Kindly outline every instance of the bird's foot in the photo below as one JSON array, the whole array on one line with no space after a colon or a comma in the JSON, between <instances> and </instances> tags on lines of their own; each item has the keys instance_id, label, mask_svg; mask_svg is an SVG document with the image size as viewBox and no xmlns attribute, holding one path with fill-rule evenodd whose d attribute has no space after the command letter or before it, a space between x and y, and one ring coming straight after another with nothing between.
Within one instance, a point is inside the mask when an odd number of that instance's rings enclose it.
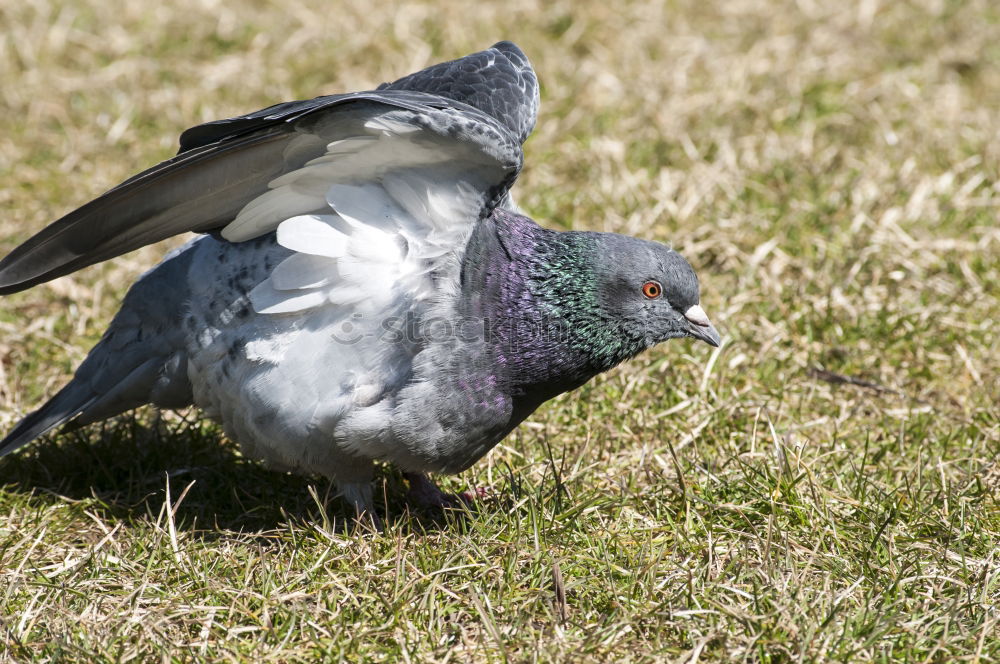
<instances>
[{"instance_id":1,"label":"bird's foot","mask_svg":"<svg viewBox=\"0 0 1000 664\"><path fill-rule=\"evenodd\" d=\"M425 473L404 473L404 477L408 480L410 487L407 493L407 499L409 503L426 508L431 507L435 508L454 507L464 504L470 504L489 495L487 488L477 487L469 491L458 493L451 493L443 492Z\"/></svg>"},{"instance_id":2,"label":"bird's foot","mask_svg":"<svg viewBox=\"0 0 1000 664\"><path fill-rule=\"evenodd\" d=\"M375 509L374 505L372 487L370 482L362 482L358 483L346 483L340 486L341 495L353 505L355 510L355 527L376 532L383 532L383 526L382 521Z\"/></svg>"},{"instance_id":3,"label":"bird's foot","mask_svg":"<svg viewBox=\"0 0 1000 664\"><path fill-rule=\"evenodd\" d=\"M375 533L380 533L384 532L384 528L382 520L375 511L364 508L359 508L355 506L356 512L354 525L358 529Z\"/></svg>"}]
</instances>

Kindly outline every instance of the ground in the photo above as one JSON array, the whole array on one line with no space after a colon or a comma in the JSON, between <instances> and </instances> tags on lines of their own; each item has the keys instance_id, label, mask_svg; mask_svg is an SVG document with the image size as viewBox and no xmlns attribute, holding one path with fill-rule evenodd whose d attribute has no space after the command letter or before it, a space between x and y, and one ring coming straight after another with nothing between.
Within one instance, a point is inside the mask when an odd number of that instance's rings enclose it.
<instances>
[{"instance_id":1,"label":"ground","mask_svg":"<svg viewBox=\"0 0 1000 664\"><path fill-rule=\"evenodd\" d=\"M399 472L385 468L376 486L387 529L377 537L343 529L349 510L323 480L272 473L247 459L196 413L147 412L48 439L0 462L0 661L372 661L985 662L1000 659L1000 333L1000 10L989 0L641 2L363 3L184 0L156 5L118 0L27 0L0 4L0 250L7 251L46 223L172 152L184 127L291 99L366 87L509 38L528 52L543 82L542 112L516 192L522 208L551 227L619 231L670 243L690 259L701 277L704 307L725 337L719 350L691 341L669 342L543 408L474 469L444 482L450 491L488 484L493 492L470 511L406 512ZM102 332L129 283L170 244L152 247L0 301L0 428L5 430L59 387Z\"/></svg>"}]
</instances>

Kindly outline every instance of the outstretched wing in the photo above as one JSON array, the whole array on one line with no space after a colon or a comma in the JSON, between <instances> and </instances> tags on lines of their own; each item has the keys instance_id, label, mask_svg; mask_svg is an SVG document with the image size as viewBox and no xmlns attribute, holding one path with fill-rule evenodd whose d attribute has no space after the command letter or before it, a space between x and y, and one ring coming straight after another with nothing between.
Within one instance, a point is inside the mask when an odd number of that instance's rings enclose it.
<instances>
[{"instance_id":1,"label":"outstretched wing","mask_svg":"<svg viewBox=\"0 0 1000 664\"><path fill-rule=\"evenodd\" d=\"M294 251L250 294L255 310L264 313L286 313L329 303L374 306L402 297L418 299L433 296L434 273L439 273L450 255L463 249L476 221L491 211L520 170L521 146L501 127L470 107L402 108L371 102L354 105L340 113L319 115L309 126L309 136L320 137L326 147L324 154L271 181L267 191L252 199L221 232L221 237L236 243L277 230L277 243Z\"/></svg>"},{"instance_id":2,"label":"outstretched wing","mask_svg":"<svg viewBox=\"0 0 1000 664\"><path fill-rule=\"evenodd\" d=\"M501 43L488 50L430 68L373 91L282 104L241 117L198 126L182 134L180 154L128 180L42 230L0 261L0 295L17 291L180 233L223 230L223 236L235 242L265 233L298 214L329 211L359 205L395 205L409 215L409 221L434 223L423 229L438 240L460 241L461 234L441 234L441 227L469 225L500 202L519 172L522 159L520 144L533 126L538 96L537 83L525 56L513 44ZM331 197L317 195L326 185ZM423 206L430 210L423 215L413 211ZM409 235L420 237L418 226Z\"/></svg>"}]
</instances>

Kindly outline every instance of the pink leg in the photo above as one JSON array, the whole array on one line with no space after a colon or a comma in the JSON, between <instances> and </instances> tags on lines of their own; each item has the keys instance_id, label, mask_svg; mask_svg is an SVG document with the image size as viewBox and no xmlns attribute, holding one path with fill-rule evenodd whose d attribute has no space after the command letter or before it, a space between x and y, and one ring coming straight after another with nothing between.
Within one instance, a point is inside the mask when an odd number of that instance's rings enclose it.
<instances>
[{"instance_id":1,"label":"pink leg","mask_svg":"<svg viewBox=\"0 0 1000 664\"><path fill-rule=\"evenodd\" d=\"M425 473L404 473L404 477L408 480L410 486L407 496L409 502L424 507L455 507L462 503L470 504L489 495L487 489L478 487L472 490L456 494L443 492Z\"/></svg>"}]
</instances>

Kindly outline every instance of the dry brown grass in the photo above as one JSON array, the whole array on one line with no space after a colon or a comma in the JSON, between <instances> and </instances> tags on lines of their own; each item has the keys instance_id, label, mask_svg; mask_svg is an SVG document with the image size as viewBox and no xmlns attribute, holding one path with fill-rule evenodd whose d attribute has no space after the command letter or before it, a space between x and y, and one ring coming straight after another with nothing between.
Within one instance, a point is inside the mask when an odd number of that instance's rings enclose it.
<instances>
[{"instance_id":1,"label":"dry brown grass","mask_svg":"<svg viewBox=\"0 0 1000 664\"><path fill-rule=\"evenodd\" d=\"M1000 223L1000 12L988 0L883 2L514 2L472 6L450 0L399 6L300 1L242 3L182 0L152 9L139 3L28 0L0 4L0 177L0 248L9 249L41 226L174 150L178 133L189 125L293 98L364 88L507 37L527 50L543 82L543 111L517 192L521 206L552 226L613 230L671 242L699 268L706 308L728 339L720 352L671 343L544 409L461 482L490 482L500 494L471 519L401 518L377 540L332 534L325 519L342 517L339 503L311 500L306 481L270 473L236 457L208 424L151 414L52 441L0 464L0 659L48 661L207 660L614 661L989 661L999 657L1000 429ZM129 282L164 251L156 246L0 301L0 423L6 427L58 387L104 328ZM388 510L398 513L401 479L387 472ZM565 584L565 607L555 601L554 566Z\"/></svg>"}]
</instances>

